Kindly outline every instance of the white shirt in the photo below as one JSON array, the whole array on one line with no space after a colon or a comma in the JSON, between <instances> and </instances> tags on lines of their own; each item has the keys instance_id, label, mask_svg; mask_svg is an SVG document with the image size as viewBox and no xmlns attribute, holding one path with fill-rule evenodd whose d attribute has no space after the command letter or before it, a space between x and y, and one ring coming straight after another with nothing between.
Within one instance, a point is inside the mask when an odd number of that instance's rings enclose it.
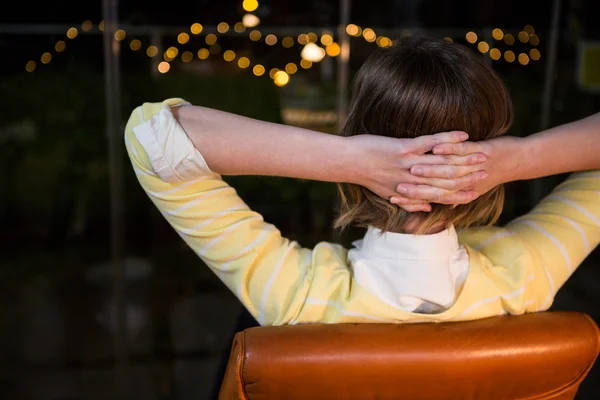
<instances>
[{"instance_id":1,"label":"white shirt","mask_svg":"<svg viewBox=\"0 0 600 400\"><path fill-rule=\"evenodd\" d=\"M355 247L348 252L348 260L357 282L382 301L408 312L437 313L444 311L454 303L466 278L469 267L468 255L464 246L460 246L454 227L432 235L417 235L386 232L382 234L380 229L370 227L362 240L352 243Z\"/></svg>"}]
</instances>

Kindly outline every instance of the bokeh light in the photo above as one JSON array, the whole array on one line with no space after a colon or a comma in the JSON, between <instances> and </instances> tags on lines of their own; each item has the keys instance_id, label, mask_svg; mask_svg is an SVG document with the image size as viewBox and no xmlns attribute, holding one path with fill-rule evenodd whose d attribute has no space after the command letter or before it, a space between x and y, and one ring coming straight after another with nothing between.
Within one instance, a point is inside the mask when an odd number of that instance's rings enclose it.
<instances>
[{"instance_id":1,"label":"bokeh light","mask_svg":"<svg viewBox=\"0 0 600 400\"><path fill-rule=\"evenodd\" d=\"M346 31L349 35L353 36L357 36L361 34L361 30L357 25L353 24L349 24L346 28Z\"/></svg>"},{"instance_id":2,"label":"bokeh light","mask_svg":"<svg viewBox=\"0 0 600 400\"><path fill-rule=\"evenodd\" d=\"M333 43L329 45L326 47L326 51L327 55L331 57L335 57L339 55L341 51L341 49L338 43L334 42Z\"/></svg>"},{"instance_id":3,"label":"bokeh light","mask_svg":"<svg viewBox=\"0 0 600 400\"><path fill-rule=\"evenodd\" d=\"M277 37L273 34L268 34L265 38L265 43L270 46L272 46L276 44L277 42Z\"/></svg>"},{"instance_id":4,"label":"bokeh light","mask_svg":"<svg viewBox=\"0 0 600 400\"><path fill-rule=\"evenodd\" d=\"M246 30L246 26L241 22L237 22L234 26L234 31L237 33L241 33L245 31Z\"/></svg>"},{"instance_id":5,"label":"bokeh light","mask_svg":"<svg viewBox=\"0 0 600 400\"><path fill-rule=\"evenodd\" d=\"M529 53L530 58L535 61L537 61L541 58L541 54L539 50L537 49L531 49Z\"/></svg>"},{"instance_id":6,"label":"bokeh light","mask_svg":"<svg viewBox=\"0 0 600 400\"><path fill-rule=\"evenodd\" d=\"M534 46L536 46L540 43L538 35L534 34L529 38L529 43Z\"/></svg>"},{"instance_id":7,"label":"bokeh light","mask_svg":"<svg viewBox=\"0 0 600 400\"><path fill-rule=\"evenodd\" d=\"M367 28L363 30L363 35L364 39L368 42L374 42L376 39L376 35L374 31L370 28Z\"/></svg>"},{"instance_id":8,"label":"bokeh light","mask_svg":"<svg viewBox=\"0 0 600 400\"><path fill-rule=\"evenodd\" d=\"M35 70L36 66L36 65L35 61L29 60L31 61L28 61L25 68L27 72L33 72Z\"/></svg>"},{"instance_id":9,"label":"bokeh light","mask_svg":"<svg viewBox=\"0 0 600 400\"><path fill-rule=\"evenodd\" d=\"M265 72L265 68L260 64L258 64L253 67L253 72L255 76L262 76Z\"/></svg>"},{"instance_id":10,"label":"bokeh light","mask_svg":"<svg viewBox=\"0 0 600 400\"><path fill-rule=\"evenodd\" d=\"M206 44L211 45L215 44L217 40L217 36L216 35L211 33L206 36L205 39Z\"/></svg>"},{"instance_id":11,"label":"bokeh light","mask_svg":"<svg viewBox=\"0 0 600 400\"><path fill-rule=\"evenodd\" d=\"M297 40L299 44L304 45L308 43L309 41L309 39L307 35L303 33L298 36Z\"/></svg>"},{"instance_id":12,"label":"bokeh light","mask_svg":"<svg viewBox=\"0 0 600 400\"><path fill-rule=\"evenodd\" d=\"M190 38L188 34L184 32L183 32L178 35L177 40L179 44L184 44L188 43L188 42Z\"/></svg>"},{"instance_id":13,"label":"bokeh light","mask_svg":"<svg viewBox=\"0 0 600 400\"><path fill-rule=\"evenodd\" d=\"M260 31L256 30L254 30L250 32L249 36L252 41L256 41L260 40L261 36L262 36Z\"/></svg>"},{"instance_id":14,"label":"bokeh light","mask_svg":"<svg viewBox=\"0 0 600 400\"><path fill-rule=\"evenodd\" d=\"M289 83L290 79L290 78L289 74L284 71L279 71L277 72L276 72L273 79L275 84L280 87L284 86Z\"/></svg>"},{"instance_id":15,"label":"bokeh light","mask_svg":"<svg viewBox=\"0 0 600 400\"><path fill-rule=\"evenodd\" d=\"M225 22L220 22L217 26L217 31L222 34L227 32L229 29L229 24L228 24Z\"/></svg>"},{"instance_id":16,"label":"bokeh light","mask_svg":"<svg viewBox=\"0 0 600 400\"><path fill-rule=\"evenodd\" d=\"M514 62L515 58L515 55L513 51L509 50L504 53L504 57L505 61L509 62L510 63Z\"/></svg>"},{"instance_id":17,"label":"bokeh light","mask_svg":"<svg viewBox=\"0 0 600 400\"><path fill-rule=\"evenodd\" d=\"M293 38L289 37L284 37L282 40L282 46L286 48L291 48L292 46L293 48L294 42Z\"/></svg>"},{"instance_id":18,"label":"bokeh light","mask_svg":"<svg viewBox=\"0 0 600 400\"><path fill-rule=\"evenodd\" d=\"M248 68L250 64L250 60L246 57L240 57L238 61L238 66L243 69Z\"/></svg>"},{"instance_id":19,"label":"bokeh light","mask_svg":"<svg viewBox=\"0 0 600 400\"><path fill-rule=\"evenodd\" d=\"M298 69L296 64L291 62L287 64L286 63L285 71L289 74L291 75L296 73Z\"/></svg>"},{"instance_id":20,"label":"bokeh light","mask_svg":"<svg viewBox=\"0 0 600 400\"><path fill-rule=\"evenodd\" d=\"M278 68L272 68L269 72L269 77L272 79L274 79L276 73L280 71Z\"/></svg>"},{"instance_id":21,"label":"bokeh light","mask_svg":"<svg viewBox=\"0 0 600 400\"><path fill-rule=\"evenodd\" d=\"M468 43L474 44L477 41L478 37L476 33L471 31L465 35L465 39L466 39Z\"/></svg>"},{"instance_id":22,"label":"bokeh light","mask_svg":"<svg viewBox=\"0 0 600 400\"><path fill-rule=\"evenodd\" d=\"M511 34L506 34L504 37L504 42L508 45L513 45L515 41L515 39L513 35Z\"/></svg>"},{"instance_id":23,"label":"bokeh light","mask_svg":"<svg viewBox=\"0 0 600 400\"><path fill-rule=\"evenodd\" d=\"M68 29L66 35L69 39L73 39L77 37L78 33L78 30L74 27L72 27Z\"/></svg>"},{"instance_id":24,"label":"bokeh light","mask_svg":"<svg viewBox=\"0 0 600 400\"><path fill-rule=\"evenodd\" d=\"M163 74L168 72L170 70L170 66L169 62L163 61L158 64L158 71Z\"/></svg>"},{"instance_id":25,"label":"bokeh light","mask_svg":"<svg viewBox=\"0 0 600 400\"><path fill-rule=\"evenodd\" d=\"M193 53L189 51L184 51L181 56L181 58L184 63L188 63L192 61L193 59Z\"/></svg>"},{"instance_id":26,"label":"bokeh light","mask_svg":"<svg viewBox=\"0 0 600 400\"><path fill-rule=\"evenodd\" d=\"M248 13L243 16L242 21L243 25L249 28L252 28L257 26L260 24L260 20L256 15Z\"/></svg>"},{"instance_id":27,"label":"bokeh light","mask_svg":"<svg viewBox=\"0 0 600 400\"><path fill-rule=\"evenodd\" d=\"M202 24L198 23L195 23L191 25L190 30L192 34L197 35L201 33L203 29L203 28Z\"/></svg>"},{"instance_id":28,"label":"bokeh light","mask_svg":"<svg viewBox=\"0 0 600 400\"><path fill-rule=\"evenodd\" d=\"M520 53L518 57L518 62L522 65L527 65L529 62L529 57L528 55L524 53Z\"/></svg>"},{"instance_id":29,"label":"bokeh light","mask_svg":"<svg viewBox=\"0 0 600 400\"><path fill-rule=\"evenodd\" d=\"M531 35L535 34L535 30L533 26L529 25L526 25L523 30L529 35L531 36Z\"/></svg>"},{"instance_id":30,"label":"bokeh light","mask_svg":"<svg viewBox=\"0 0 600 400\"><path fill-rule=\"evenodd\" d=\"M51 61L52 57L52 55L48 52L44 52L41 57L41 61L43 64L47 64Z\"/></svg>"},{"instance_id":31,"label":"bokeh light","mask_svg":"<svg viewBox=\"0 0 600 400\"><path fill-rule=\"evenodd\" d=\"M114 37L117 41L121 41L125 39L126 37L126 33L124 30L120 29L116 31L115 30Z\"/></svg>"},{"instance_id":32,"label":"bokeh light","mask_svg":"<svg viewBox=\"0 0 600 400\"><path fill-rule=\"evenodd\" d=\"M223 54L223 57L225 61L230 62L234 60L236 56L234 51L230 50L226 50Z\"/></svg>"},{"instance_id":33,"label":"bokeh light","mask_svg":"<svg viewBox=\"0 0 600 400\"><path fill-rule=\"evenodd\" d=\"M311 61L304 59L303 58L300 62L301 67L305 69L307 69L311 68L313 63Z\"/></svg>"},{"instance_id":34,"label":"bokeh light","mask_svg":"<svg viewBox=\"0 0 600 400\"><path fill-rule=\"evenodd\" d=\"M517 36L519 41L523 43L526 43L528 40L529 42L529 37L528 33L524 31L520 31Z\"/></svg>"},{"instance_id":35,"label":"bokeh light","mask_svg":"<svg viewBox=\"0 0 600 400\"><path fill-rule=\"evenodd\" d=\"M494 60L499 60L501 57L501 52L500 50L496 48L492 48L490 51L490 58Z\"/></svg>"},{"instance_id":36,"label":"bokeh light","mask_svg":"<svg viewBox=\"0 0 600 400\"><path fill-rule=\"evenodd\" d=\"M488 52L489 50L489 46L487 42L483 41L482 41L478 43L477 47L479 52L484 54Z\"/></svg>"},{"instance_id":37,"label":"bokeh light","mask_svg":"<svg viewBox=\"0 0 600 400\"><path fill-rule=\"evenodd\" d=\"M504 33L501 29L497 28L494 28L492 32L492 36L495 40L499 41L503 39L504 35Z\"/></svg>"},{"instance_id":38,"label":"bokeh light","mask_svg":"<svg viewBox=\"0 0 600 400\"><path fill-rule=\"evenodd\" d=\"M205 48L202 48L198 50L197 55L199 59L204 60L208 58L210 54L209 50Z\"/></svg>"},{"instance_id":39,"label":"bokeh light","mask_svg":"<svg viewBox=\"0 0 600 400\"><path fill-rule=\"evenodd\" d=\"M323 34L320 39L321 43L325 46L327 46L333 42L333 38L331 34Z\"/></svg>"},{"instance_id":40,"label":"bokeh light","mask_svg":"<svg viewBox=\"0 0 600 400\"><path fill-rule=\"evenodd\" d=\"M64 51L66 47L66 43L64 41L60 40L55 45L55 51L59 52L63 52Z\"/></svg>"},{"instance_id":41,"label":"bokeh light","mask_svg":"<svg viewBox=\"0 0 600 400\"><path fill-rule=\"evenodd\" d=\"M82 23L82 27L81 29L86 32L92 29L93 25L92 21L88 20L86 20Z\"/></svg>"},{"instance_id":42,"label":"bokeh light","mask_svg":"<svg viewBox=\"0 0 600 400\"><path fill-rule=\"evenodd\" d=\"M136 51L140 49L141 47L141 41L137 39L135 39L130 42L130 46L131 50Z\"/></svg>"},{"instance_id":43,"label":"bokeh light","mask_svg":"<svg viewBox=\"0 0 600 400\"><path fill-rule=\"evenodd\" d=\"M244 0L242 4L243 8L245 11L250 12L254 11L258 8L258 4L259 5L257 0Z\"/></svg>"},{"instance_id":44,"label":"bokeh light","mask_svg":"<svg viewBox=\"0 0 600 400\"><path fill-rule=\"evenodd\" d=\"M158 48L155 46L149 46L146 51L147 56L151 57L155 57L158 53Z\"/></svg>"}]
</instances>

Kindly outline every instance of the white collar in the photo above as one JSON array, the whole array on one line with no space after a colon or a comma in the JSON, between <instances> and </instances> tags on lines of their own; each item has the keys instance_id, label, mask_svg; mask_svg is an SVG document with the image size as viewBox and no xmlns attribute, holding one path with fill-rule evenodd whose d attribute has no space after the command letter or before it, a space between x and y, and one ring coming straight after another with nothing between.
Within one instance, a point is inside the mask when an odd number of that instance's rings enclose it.
<instances>
[{"instance_id":1,"label":"white collar","mask_svg":"<svg viewBox=\"0 0 600 400\"><path fill-rule=\"evenodd\" d=\"M459 248L458 238L454 226L435 234L425 235L404 234L389 232L382 233L380 229L370 226L367 231L362 241L358 241L354 243L361 251L365 255L381 258L409 260L427 260L434 261L442 259L447 259L456 253Z\"/></svg>"}]
</instances>

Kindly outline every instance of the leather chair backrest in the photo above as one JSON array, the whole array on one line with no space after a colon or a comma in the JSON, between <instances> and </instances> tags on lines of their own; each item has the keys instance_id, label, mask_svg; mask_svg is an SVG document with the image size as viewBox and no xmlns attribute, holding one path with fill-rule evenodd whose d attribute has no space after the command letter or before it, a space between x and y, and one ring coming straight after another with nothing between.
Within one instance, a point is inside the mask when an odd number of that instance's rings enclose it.
<instances>
[{"instance_id":1,"label":"leather chair backrest","mask_svg":"<svg viewBox=\"0 0 600 400\"><path fill-rule=\"evenodd\" d=\"M317 399L376 399L383 400L482 399L486 400L547 399L560 400L573 399L580 384L594 363L599 351L599 329L590 317L584 314L568 312L548 312L518 316L506 316L468 322L429 324L323 324L250 328L236 335L220 396L222 400Z\"/></svg>"}]
</instances>

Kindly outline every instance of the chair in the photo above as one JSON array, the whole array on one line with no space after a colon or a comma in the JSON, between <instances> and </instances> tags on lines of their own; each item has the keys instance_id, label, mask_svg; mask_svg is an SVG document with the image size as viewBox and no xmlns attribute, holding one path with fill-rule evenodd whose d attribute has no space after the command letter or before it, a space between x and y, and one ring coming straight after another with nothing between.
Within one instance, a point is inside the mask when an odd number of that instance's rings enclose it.
<instances>
[{"instance_id":1,"label":"chair","mask_svg":"<svg viewBox=\"0 0 600 400\"><path fill-rule=\"evenodd\" d=\"M317 324L251 328L236 334L219 398L220 400L371 399L435 400L439 399L530 400L560 400L573 399L581 383L593 365L599 352L600 332L591 318L585 314L570 312L547 312L518 316L505 316L467 322L428 324Z\"/></svg>"}]
</instances>

